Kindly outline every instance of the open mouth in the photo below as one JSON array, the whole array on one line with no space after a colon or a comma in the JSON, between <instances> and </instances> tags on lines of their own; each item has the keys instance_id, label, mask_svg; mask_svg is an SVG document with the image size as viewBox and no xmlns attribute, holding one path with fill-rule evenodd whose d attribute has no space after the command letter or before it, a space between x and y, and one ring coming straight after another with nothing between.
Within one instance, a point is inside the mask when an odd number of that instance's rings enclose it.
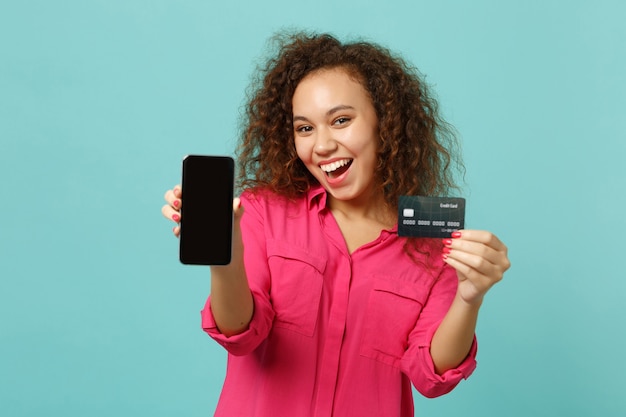
<instances>
[{"instance_id":1,"label":"open mouth","mask_svg":"<svg viewBox=\"0 0 626 417\"><path fill-rule=\"evenodd\" d=\"M340 176L348 170L351 165L353 161L352 159L341 159L343 160L338 160L328 164L320 165L320 167L326 174L330 179L336 178Z\"/></svg>"}]
</instances>

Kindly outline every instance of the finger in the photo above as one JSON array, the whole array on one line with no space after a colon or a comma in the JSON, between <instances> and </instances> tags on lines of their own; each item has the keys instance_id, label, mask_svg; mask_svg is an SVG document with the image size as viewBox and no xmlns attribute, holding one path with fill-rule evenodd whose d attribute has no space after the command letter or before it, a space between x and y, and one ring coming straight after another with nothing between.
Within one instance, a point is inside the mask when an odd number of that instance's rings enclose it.
<instances>
[{"instance_id":1,"label":"finger","mask_svg":"<svg viewBox=\"0 0 626 417\"><path fill-rule=\"evenodd\" d=\"M182 205L182 200L176 196L173 190L169 190L165 193L164 197L165 201L172 207L179 210Z\"/></svg>"},{"instance_id":2,"label":"finger","mask_svg":"<svg viewBox=\"0 0 626 417\"><path fill-rule=\"evenodd\" d=\"M443 245L449 249L444 249L444 253L450 253L450 249L459 252L463 252L484 258L492 263L498 263L502 257L503 253L487 245L487 244L469 240L457 239L445 239Z\"/></svg>"},{"instance_id":3,"label":"finger","mask_svg":"<svg viewBox=\"0 0 626 417\"><path fill-rule=\"evenodd\" d=\"M444 257L444 262L445 262L456 270L459 281L470 281L474 287L476 287L480 292L484 293L503 278L503 272L498 270L497 268L491 269L477 269L457 258L450 256Z\"/></svg>"},{"instance_id":4,"label":"finger","mask_svg":"<svg viewBox=\"0 0 626 417\"><path fill-rule=\"evenodd\" d=\"M511 264L508 255L508 248L495 235L488 231L470 230L460 230L460 235L456 238L444 240L444 245L448 246L453 249L464 251L483 257L493 264L497 266L503 273L510 268Z\"/></svg>"},{"instance_id":5,"label":"finger","mask_svg":"<svg viewBox=\"0 0 626 417\"><path fill-rule=\"evenodd\" d=\"M481 276L487 277L492 281L496 282L502 279L505 269L503 265L504 263L504 259L497 258L496 262L492 262L484 257L470 253L456 250L452 250L447 254L446 258L455 262L455 265L459 266L458 271L464 274L474 276L477 274Z\"/></svg>"},{"instance_id":6,"label":"finger","mask_svg":"<svg viewBox=\"0 0 626 417\"><path fill-rule=\"evenodd\" d=\"M176 198L181 199L182 197L182 188L180 184L176 184L173 189L173 193Z\"/></svg>"},{"instance_id":7,"label":"finger","mask_svg":"<svg viewBox=\"0 0 626 417\"><path fill-rule=\"evenodd\" d=\"M240 227L241 219L243 215L244 211L244 208L241 202L240 198L236 197L233 199L233 203L234 225L234 229L236 233L240 233Z\"/></svg>"},{"instance_id":8,"label":"finger","mask_svg":"<svg viewBox=\"0 0 626 417\"><path fill-rule=\"evenodd\" d=\"M459 288L461 291L461 295L465 300L470 302L482 299L483 296L498 282L477 272L477 271L453 258L448 257L444 261L456 270L459 281Z\"/></svg>"},{"instance_id":9,"label":"finger","mask_svg":"<svg viewBox=\"0 0 626 417\"><path fill-rule=\"evenodd\" d=\"M180 235L180 226L175 226L173 229L173 234L177 237L181 236Z\"/></svg>"},{"instance_id":10,"label":"finger","mask_svg":"<svg viewBox=\"0 0 626 417\"><path fill-rule=\"evenodd\" d=\"M164 196L165 201L171 206L177 209L180 209L182 205L182 192L178 185L172 189L171 190L167 190Z\"/></svg>"},{"instance_id":11,"label":"finger","mask_svg":"<svg viewBox=\"0 0 626 417\"><path fill-rule=\"evenodd\" d=\"M164 205L161 210L164 217L178 223L180 222L181 216L178 210L175 209L169 205Z\"/></svg>"},{"instance_id":12,"label":"finger","mask_svg":"<svg viewBox=\"0 0 626 417\"><path fill-rule=\"evenodd\" d=\"M496 250L506 252L507 250L506 246L492 233L488 231L480 230L460 230L454 235L457 235L456 239L477 242L482 243Z\"/></svg>"},{"instance_id":13,"label":"finger","mask_svg":"<svg viewBox=\"0 0 626 417\"><path fill-rule=\"evenodd\" d=\"M244 210L244 208L239 197L235 197L233 200L233 209L234 215L236 219L240 219L243 214Z\"/></svg>"}]
</instances>

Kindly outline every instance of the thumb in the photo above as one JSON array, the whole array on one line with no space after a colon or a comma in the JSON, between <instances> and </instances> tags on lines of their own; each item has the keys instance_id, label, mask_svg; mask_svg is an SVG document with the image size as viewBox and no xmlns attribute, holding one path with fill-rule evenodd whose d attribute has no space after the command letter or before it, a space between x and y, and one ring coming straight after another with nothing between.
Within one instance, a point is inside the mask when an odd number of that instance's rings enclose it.
<instances>
[{"instance_id":1,"label":"thumb","mask_svg":"<svg viewBox=\"0 0 626 417\"><path fill-rule=\"evenodd\" d=\"M244 212L244 208L239 197L237 197L233 199L233 204L234 220L238 222L241 218Z\"/></svg>"}]
</instances>

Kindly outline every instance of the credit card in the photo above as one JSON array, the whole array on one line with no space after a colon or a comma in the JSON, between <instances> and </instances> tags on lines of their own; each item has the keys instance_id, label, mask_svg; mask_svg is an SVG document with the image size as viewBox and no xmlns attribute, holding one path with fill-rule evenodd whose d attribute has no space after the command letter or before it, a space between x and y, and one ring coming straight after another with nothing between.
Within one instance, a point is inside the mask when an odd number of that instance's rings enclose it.
<instances>
[{"instance_id":1,"label":"credit card","mask_svg":"<svg viewBox=\"0 0 626 417\"><path fill-rule=\"evenodd\" d=\"M398 235L406 237L449 238L453 232L464 228L465 212L465 198L447 197L405 196L400 196L398 208Z\"/></svg>"}]
</instances>

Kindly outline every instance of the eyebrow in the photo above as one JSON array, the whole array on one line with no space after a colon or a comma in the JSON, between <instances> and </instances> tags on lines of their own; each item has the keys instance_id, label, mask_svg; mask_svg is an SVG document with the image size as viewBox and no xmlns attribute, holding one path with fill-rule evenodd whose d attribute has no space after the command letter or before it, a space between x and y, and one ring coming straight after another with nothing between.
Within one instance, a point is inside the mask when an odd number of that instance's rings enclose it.
<instances>
[{"instance_id":1,"label":"eyebrow","mask_svg":"<svg viewBox=\"0 0 626 417\"><path fill-rule=\"evenodd\" d=\"M338 105L328 110L326 113L327 116L330 116L337 112L345 110L352 110L356 109L352 106L348 105ZM308 121L307 117L301 116L294 116L292 121Z\"/></svg>"}]
</instances>

